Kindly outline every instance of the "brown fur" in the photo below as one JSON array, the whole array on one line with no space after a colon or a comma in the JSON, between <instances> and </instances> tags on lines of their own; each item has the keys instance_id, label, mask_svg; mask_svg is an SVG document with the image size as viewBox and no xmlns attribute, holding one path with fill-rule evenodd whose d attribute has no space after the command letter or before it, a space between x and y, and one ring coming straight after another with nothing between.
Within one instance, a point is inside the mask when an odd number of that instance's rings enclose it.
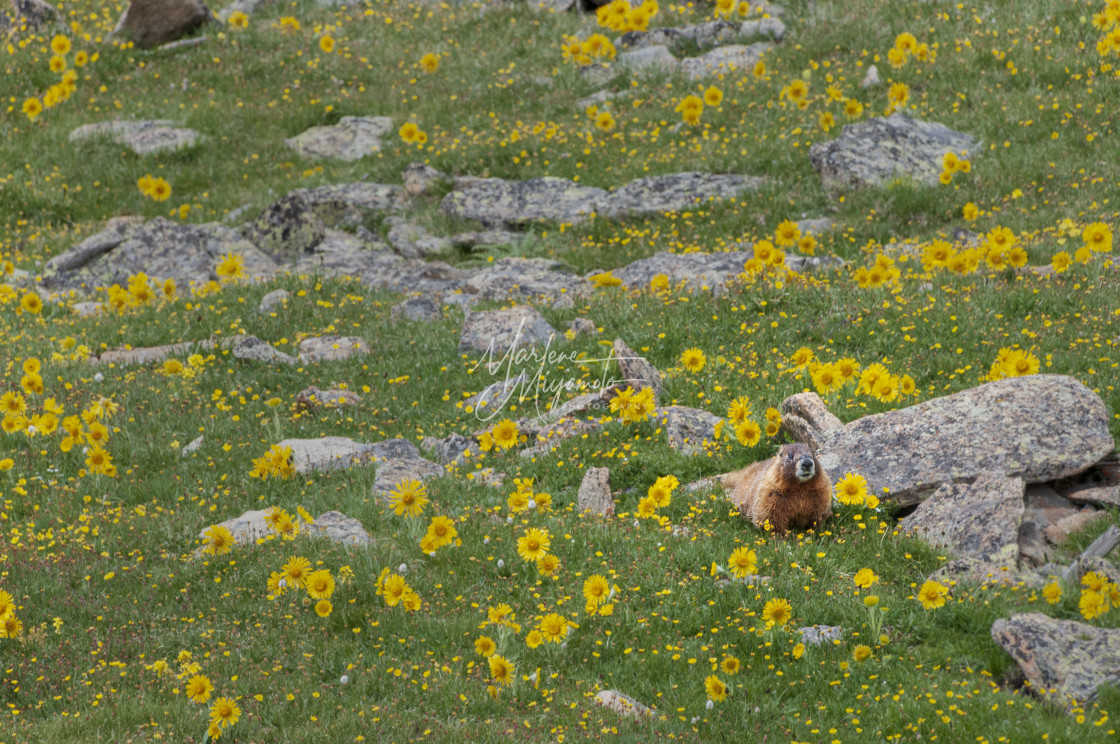
<instances>
[{"instance_id":1,"label":"brown fur","mask_svg":"<svg viewBox=\"0 0 1120 744\"><path fill-rule=\"evenodd\" d=\"M723 485L742 515L761 528L768 522L775 533L783 534L791 528L807 528L819 523L831 515L832 485L830 478L805 444L787 444L782 447L776 457L755 463L740 471L723 476ZM796 475L797 462L805 455L813 458L815 475L804 482L799 481Z\"/></svg>"}]
</instances>

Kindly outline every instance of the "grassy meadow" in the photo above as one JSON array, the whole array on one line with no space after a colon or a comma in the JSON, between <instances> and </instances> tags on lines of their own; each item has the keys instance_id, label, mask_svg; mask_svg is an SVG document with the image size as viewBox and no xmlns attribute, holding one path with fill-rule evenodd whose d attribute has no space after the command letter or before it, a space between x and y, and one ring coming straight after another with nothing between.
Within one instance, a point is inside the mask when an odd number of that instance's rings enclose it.
<instances>
[{"instance_id":1,"label":"grassy meadow","mask_svg":"<svg viewBox=\"0 0 1120 744\"><path fill-rule=\"evenodd\" d=\"M821 529L777 538L741 520L714 485L689 492L685 485L771 456L782 442L765 415L790 394L816 389L844 422L980 385L1020 358L1032 372L1075 376L1105 400L1114 438L1120 435L1120 276L1111 237L1119 228L1120 5L1072 0L983 3L791 0L783 4L787 35L755 67L695 82L663 74L632 76L615 66L606 85L593 85L565 44L603 30L592 14L542 12L521 3L366 2L340 8L280 1L236 22L208 27L202 45L145 52L110 36L124 2L59 1L59 23L4 40L0 136L0 400L0 630L0 744L46 742L376 742L766 741L771 742L1091 742L1116 740L1120 689L1068 709L1023 690L1019 667L989 636L993 620L1026 611L1120 628L1120 607L1085 620L1076 585L1056 583L1060 597L1024 586L950 586L942 607L921 602L920 587L950 556L899 532L891 502L843 505ZM363 180L397 184L412 161L458 176L561 177L608 189L645 176L693 170L766 176L761 191L659 217L535 225L515 244L447 256L452 265L479 267L506 256L548 257L581 274L611 270L660 252L714 251L770 239L784 221L828 216L835 229L785 251L841 256L848 268L809 276L757 270L719 296L672 287L599 287L567 309L536 305L556 329L588 317L599 331L563 342L582 357L549 370L550 379L600 380L610 342L621 337L666 376L662 401L726 416L745 397L758 438L732 424L699 456L676 453L657 420L617 417L530 458L498 445L427 483L423 512L410 518L371 494L375 468L252 475L279 440L328 436L419 441L487 428L462 402L496 380L457 347L464 313L454 306L423 327L389 317L400 296L343 277L295 276L159 290L92 318L71 311L78 294L41 301L30 285L48 260L122 215L211 223L248 204L247 219L292 189ZM889 109L945 124L983 142L969 168L935 187L906 182L830 195L809 163L809 145ZM138 347L251 333L292 355L304 338L327 334L362 336L374 353L344 361L274 367L238 361L221 349L180 356L176 365L93 366L88 357L126 344ZM200 531L248 510L273 507L301 521L335 509L362 521L374 544L354 549L304 535L199 555ZM283 140L346 115L389 116L426 134L423 144L389 135L380 151L354 163L300 158ZM67 141L75 127L116 118L174 120L205 135L193 148L145 158L107 140ZM609 466L618 515L602 520L578 513L575 494L590 466ZM823 388L818 371L841 360L885 367L896 389L857 390L857 378ZM439 213L435 193L416 199L405 214L437 235L477 227ZM664 2L649 27L705 22L728 5ZM355 406L299 411L295 396L310 385L358 392ZM287 579L296 557L332 577L327 605ZM620 690L654 709L649 718L626 719L592 702L605 689ZM840 642L807 647L795 629L817 623L845 628ZM426 552L418 544L439 516L454 523L452 543ZM1061 548L1068 561L1120 516L1113 511ZM981 247L939 256L958 227L978 233ZM526 536L547 530L549 561L526 560ZM640 504L670 474L682 484L651 511ZM257 313L260 298L281 287L293 295L282 311ZM589 112L576 102L604 87L622 94ZM171 191L158 201L136 186L142 176L165 180ZM678 110L689 95L712 101L692 124ZM735 552L753 551L756 573L733 576ZM536 508L520 509L516 479L530 480ZM509 420L536 414L534 401L510 406ZM874 63L884 84L864 90L859 83ZM505 473L502 486L485 485L481 470ZM185 457L179 450L201 434L202 447ZM221 700L226 723L209 723Z\"/></svg>"}]
</instances>

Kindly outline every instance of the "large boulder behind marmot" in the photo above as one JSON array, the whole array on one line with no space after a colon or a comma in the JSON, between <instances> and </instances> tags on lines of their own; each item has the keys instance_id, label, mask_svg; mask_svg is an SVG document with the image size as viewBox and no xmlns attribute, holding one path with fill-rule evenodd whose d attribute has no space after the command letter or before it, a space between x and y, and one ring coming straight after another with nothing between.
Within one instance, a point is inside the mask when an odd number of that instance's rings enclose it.
<instances>
[{"instance_id":1,"label":"large boulder behind marmot","mask_svg":"<svg viewBox=\"0 0 1120 744\"><path fill-rule=\"evenodd\" d=\"M195 30L212 20L212 13L203 0L131 0L129 6L119 21L115 33L124 33L138 48L150 48L174 41Z\"/></svg>"}]
</instances>

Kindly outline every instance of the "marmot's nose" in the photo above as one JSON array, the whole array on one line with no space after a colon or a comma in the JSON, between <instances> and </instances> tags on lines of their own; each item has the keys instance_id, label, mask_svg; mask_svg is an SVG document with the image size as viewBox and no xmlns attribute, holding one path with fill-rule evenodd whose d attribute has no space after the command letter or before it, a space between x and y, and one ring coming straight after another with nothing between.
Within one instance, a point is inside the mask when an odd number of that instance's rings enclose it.
<instances>
[{"instance_id":1,"label":"marmot's nose","mask_svg":"<svg viewBox=\"0 0 1120 744\"><path fill-rule=\"evenodd\" d=\"M798 467L802 470L811 471L814 466L813 458L807 455L801 458L798 462Z\"/></svg>"}]
</instances>

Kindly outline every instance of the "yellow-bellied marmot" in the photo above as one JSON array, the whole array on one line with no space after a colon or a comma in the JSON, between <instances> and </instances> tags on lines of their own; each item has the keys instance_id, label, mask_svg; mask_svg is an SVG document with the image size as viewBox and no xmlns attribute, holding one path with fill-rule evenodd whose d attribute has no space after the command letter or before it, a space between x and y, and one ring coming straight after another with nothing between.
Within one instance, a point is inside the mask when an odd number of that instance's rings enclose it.
<instances>
[{"instance_id":1,"label":"yellow-bellied marmot","mask_svg":"<svg viewBox=\"0 0 1120 744\"><path fill-rule=\"evenodd\" d=\"M768 520L774 533L783 534L790 528L808 528L831 516L832 485L829 477L805 444L796 443L783 445L774 458L753 464L742 470L724 477L723 485L730 493L730 499L738 508L742 515L762 528Z\"/></svg>"}]
</instances>

